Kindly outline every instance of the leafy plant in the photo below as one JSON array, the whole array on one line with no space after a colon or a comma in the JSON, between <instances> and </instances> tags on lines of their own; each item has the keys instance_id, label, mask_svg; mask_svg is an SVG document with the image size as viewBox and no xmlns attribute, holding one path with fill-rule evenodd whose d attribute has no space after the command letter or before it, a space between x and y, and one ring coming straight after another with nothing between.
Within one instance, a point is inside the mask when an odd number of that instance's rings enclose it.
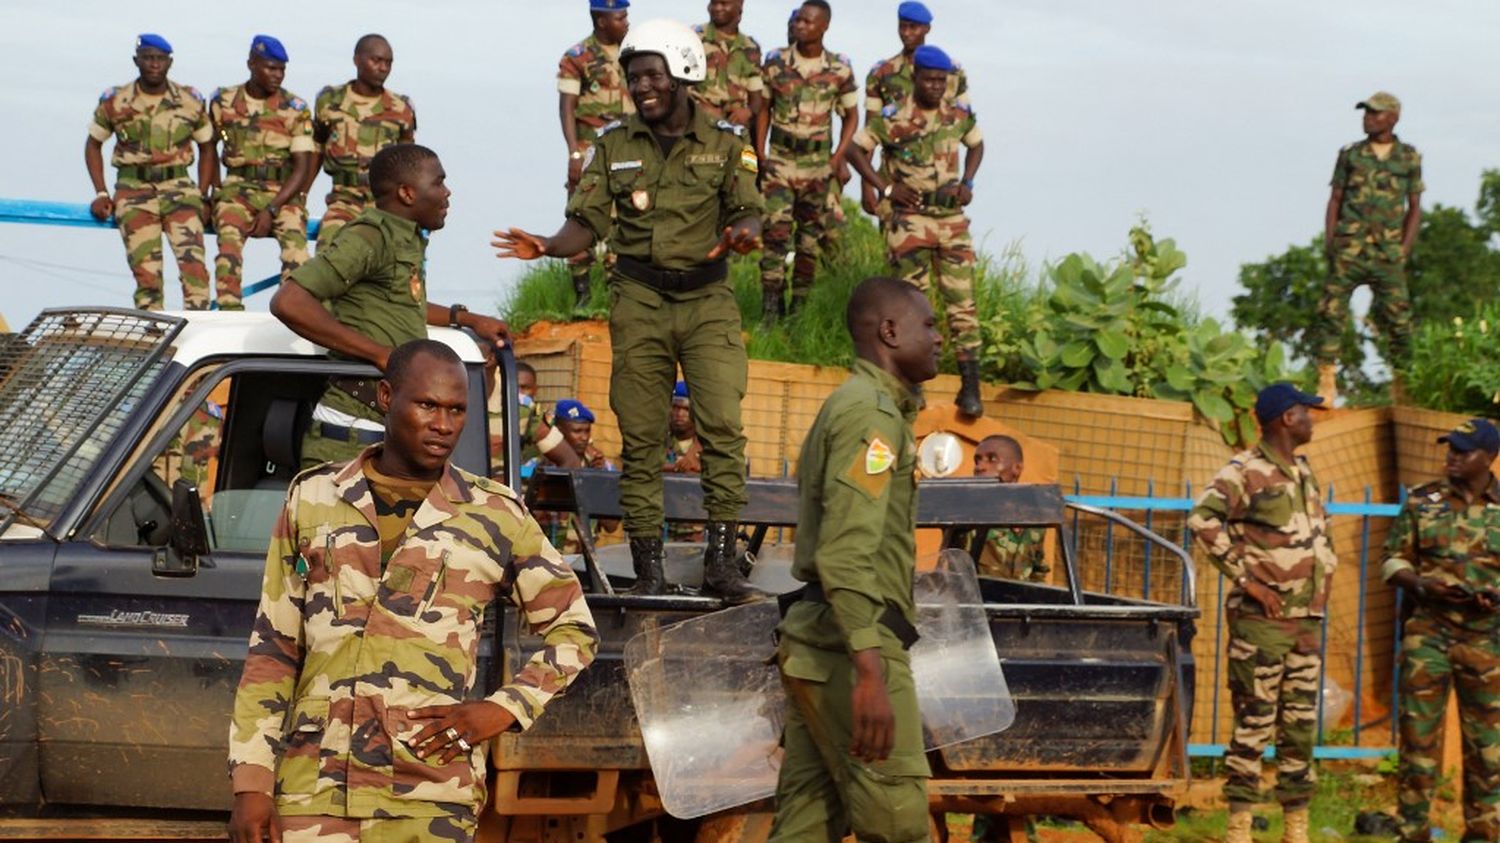
<instances>
[{"instance_id":1,"label":"leafy plant","mask_svg":"<svg viewBox=\"0 0 1500 843\"><path fill-rule=\"evenodd\" d=\"M1409 398L1419 405L1431 409L1475 415L1495 415L1500 404L1500 304L1484 303L1469 320L1457 315L1447 322L1421 324L1415 333L1406 387Z\"/></svg>"}]
</instances>

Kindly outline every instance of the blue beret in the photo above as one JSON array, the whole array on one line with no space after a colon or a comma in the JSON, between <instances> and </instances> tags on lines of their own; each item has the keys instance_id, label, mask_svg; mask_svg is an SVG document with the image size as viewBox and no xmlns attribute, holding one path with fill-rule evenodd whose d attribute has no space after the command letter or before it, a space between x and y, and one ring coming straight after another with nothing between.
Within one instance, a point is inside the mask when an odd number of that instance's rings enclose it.
<instances>
[{"instance_id":1,"label":"blue beret","mask_svg":"<svg viewBox=\"0 0 1500 843\"><path fill-rule=\"evenodd\" d=\"M630 4L629 0L589 0L590 11L595 12L603 12L607 13L620 11L628 8Z\"/></svg>"},{"instance_id":2,"label":"blue beret","mask_svg":"<svg viewBox=\"0 0 1500 843\"><path fill-rule=\"evenodd\" d=\"M1288 382L1279 382L1266 387L1259 393L1255 406L1255 413L1258 420L1263 424L1277 418L1298 404L1317 407L1324 403L1324 398L1301 391Z\"/></svg>"},{"instance_id":3,"label":"blue beret","mask_svg":"<svg viewBox=\"0 0 1500 843\"><path fill-rule=\"evenodd\" d=\"M274 37L263 34L256 34L252 40L251 47L252 54L263 58L281 62L288 62L287 52L281 42Z\"/></svg>"},{"instance_id":4,"label":"blue beret","mask_svg":"<svg viewBox=\"0 0 1500 843\"><path fill-rule=\"evenodd\" d=\"M792 9L788 19L789 23L796 19L800 11L800 6Z\"/></svg>"},{"instance_id":5,"label":"blue beret","mask_svg":"<svg viewBox=\"0 0 1500 843\"><path fill-rule=\"evenodd\" d=\"M152 33L143 33L137 36L136 45L136 50L138 51L143 48L154 48L170 55L173 51L169 42L160 35Z\"/></svg>"},{"instance_id":6,"label":"blue beret","mask_svg":"<svg viewBox=\"0 0 1500 843\"><path fill-rule=\"evenodd\" d=\"M559 421L578 421L594 423L595 417L588 407L578 400L569 398L560 401L555 405L554 417Z\"/></svg>"},{"instance_id":7,"label":"blue beret","mask_svg":"<svg viewBox=\"0 0 1500 843\"><path fill-rule=\"evenodd\" d=\"M916 69L929 69L950 72L954 71L954 64L947 54L937 46L923 45L916 48L913 55L913 63Z\"/></svg>"},{"instance_id":8,"label":"blue beret","mask_svg":"<svg viewBox=\"0 0 1500 843\"><path fill-rule=\"evenodd\" d=\"M1500 431L1488 420L1481 418L1475 418L1460 425L1452 431L1438 438L1438 443L1447 443L1454 451L1465 452L1480 450L1492 454L1500 452Z\"/></svg>"},{"instance_id":9,"label":"blue beret","mask_svg":"<svg viewBox=\"0 0 1500 843\"><path fill-rule=\"evenodd\" d=\"M685 381L680 380L676 382L673 392L673 396L674 404L677 400L681 400L685 402L689 400L689 392L688 387Z\"/></svg>"},{"instance_id":10,"label":"blue beret","mask_svg":"<svg viewBox=\"0 0 1500 843\"><path fill-rule=\"evenodd\" d=\"M899 4L898 9L898 19L909 21L919 24L928 25L932 24L933 16L929 9L922 3L915 0L908 0Z\"/></svg>"}]
</instances>

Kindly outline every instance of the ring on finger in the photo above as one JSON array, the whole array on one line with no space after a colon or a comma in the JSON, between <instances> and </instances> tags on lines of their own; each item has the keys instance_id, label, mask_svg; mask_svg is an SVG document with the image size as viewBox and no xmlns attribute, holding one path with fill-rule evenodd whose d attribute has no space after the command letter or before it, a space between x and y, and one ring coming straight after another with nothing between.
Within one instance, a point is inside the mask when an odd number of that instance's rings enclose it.
<instances>
[{"instance_id":1,"label":"ring on finger","mask_svg":"<svg viewBox=\"0 0 1500 843\"><path fill-rule=\"evenodd\" d=\"M450 726L444 730L443 734L449 738L451 742L460 741L461 737L455 728Z\"/></svg>"},{"instance_id":2,"label":"ring on finger","mask_svg":"<svg viewBox=\"0 0 1500 843\"><path fill-rule=\"evenodd\" d=\"M472 746L460 735L456 740L457 746L464 752L469 752L472 750Z\"/></svg>"}]
</instances>

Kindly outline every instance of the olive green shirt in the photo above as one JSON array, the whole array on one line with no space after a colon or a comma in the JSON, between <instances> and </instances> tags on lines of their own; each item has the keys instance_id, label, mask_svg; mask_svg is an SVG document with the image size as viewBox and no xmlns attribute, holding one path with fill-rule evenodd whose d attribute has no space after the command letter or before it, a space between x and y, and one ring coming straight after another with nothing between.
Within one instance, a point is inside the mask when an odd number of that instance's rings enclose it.
<instances>
[{"instance_id":1,"label":"olive green shirt","mask_svg":"<svg viewBox=\"0 0 1500 843\"><path fill-rule=\"evenodd\" d=\"M879 646L889 656L902 653L898 640L877 621L887 605L896 606L910 622L915 623L913 588L916 519L915 444L912 425L921 404L920 395L872 363L861 359L853 364L851 377L827 398L802 446L798 471L799 501L798 535L792 573L798 580L820 582L831 609L805 601L794 606L780 626L781 635L816 647L853 652Z\"/></svg>"},{"instance_id":2,"label":"olive green shirt","mask_svg":"<svg viewBox=\"0 0 1500 843\"><path fill-rule=\"evenodd\" d=\"M758 162L741 126L714 120L694 104L689 128L665 156L647 124L636 114L601 127L596 143L586 154L584 172L567 205L567 215L590 229L598 240L608 238L611 251L663 270L685 270L707 263L707 255L719 242L724 228L747 217L760 215L764 206L756 185Z\"/></svg>"},{"instance_id":3,"label":"olive green shirt","mask_svg":"<svg viewBox=\"0 0 1500 843\"><path fill-rule=\"evenodd\" d=\"M410 340L426 338L425 241L416 223L372 207L349 223L309 261L290 272L289 279L329 306L333 316L342 324L392 349Z\"/></svg>"}]
</instances>

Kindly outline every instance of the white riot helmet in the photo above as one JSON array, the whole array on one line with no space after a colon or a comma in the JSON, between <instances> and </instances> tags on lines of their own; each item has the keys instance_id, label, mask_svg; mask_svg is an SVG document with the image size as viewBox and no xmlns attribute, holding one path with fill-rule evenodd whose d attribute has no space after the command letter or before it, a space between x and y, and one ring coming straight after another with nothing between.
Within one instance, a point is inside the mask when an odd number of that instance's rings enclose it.
<instances>
[{"instance_id":1,"label":"white riot helmet","mask_svg":"<svg viewBox=\"0 0 1500 843\"><path fill-rule=\"evenodd\" d=\"M637 24L632 24L621 46L619 61L622 68L634 54L658 54L666 61L669 74L675 79L691 83L704 81L706 74L706 56L700 37L692 28L678 21L667 19L656 19Z\"/></svg>"}]
</instances>

